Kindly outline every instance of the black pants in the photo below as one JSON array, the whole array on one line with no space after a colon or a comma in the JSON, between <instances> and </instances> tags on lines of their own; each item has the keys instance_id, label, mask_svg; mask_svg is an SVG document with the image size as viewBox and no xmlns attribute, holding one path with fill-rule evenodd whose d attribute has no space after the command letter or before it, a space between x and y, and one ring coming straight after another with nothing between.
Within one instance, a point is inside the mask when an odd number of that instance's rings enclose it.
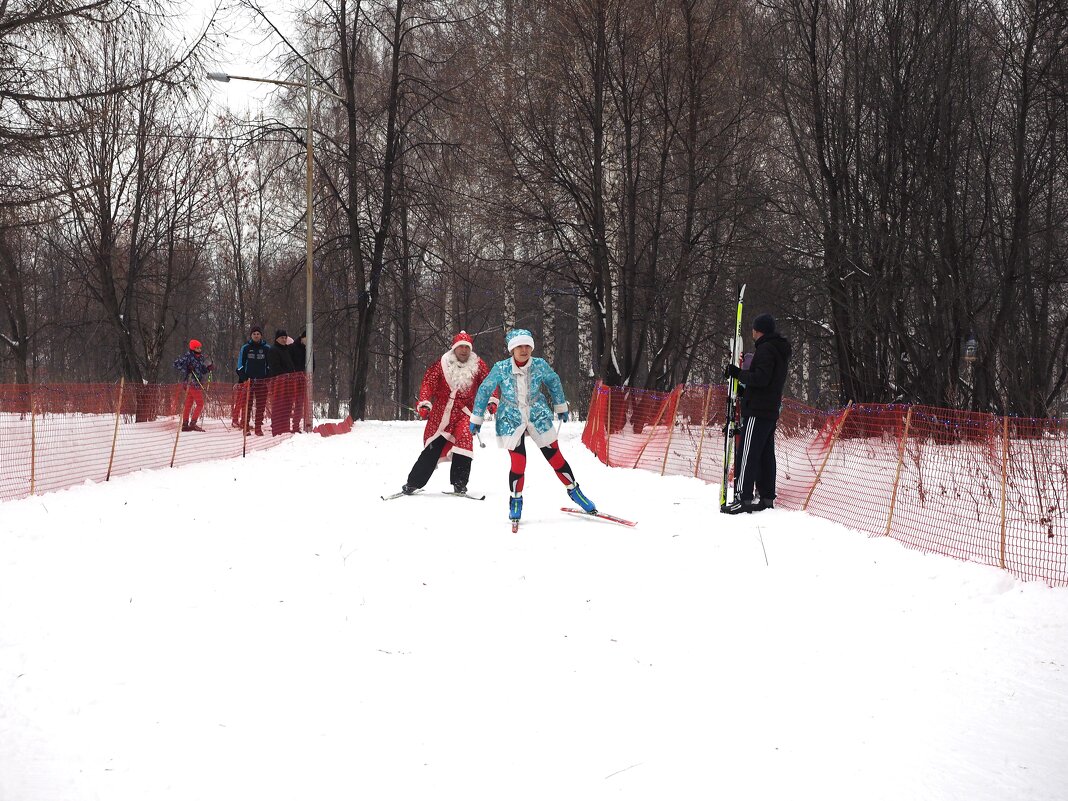
<instances>
[{"instance_id":1,"label":"black pants","mask_svg":"<svg viewBox=\"0 0 1068 801\"><path fill-rule=\"evenodd\" d=\"M752 501L754 496L754 485L762 500L773 500L776 495L776 461L774 445L774 436L777 420L748 417L743 420L740 442L737 449L735 468L735 497L745 501Z\"/></svg>"},{"instance_id":2,"label":"black pants","mask_svg":"<svg viewBox=\"0 0 1068 801\"><path fill-rule=\"evenodd\" d=\"M443 450L448 442L444 436L438 436L427 445L417 459L411 470L406 483L413 488L421 488L426 485L434 471L441 456ZM450 484L467 484L470 477L472 461L470 457L453 452L450 473Z\"/></svg>"}]
</instances>

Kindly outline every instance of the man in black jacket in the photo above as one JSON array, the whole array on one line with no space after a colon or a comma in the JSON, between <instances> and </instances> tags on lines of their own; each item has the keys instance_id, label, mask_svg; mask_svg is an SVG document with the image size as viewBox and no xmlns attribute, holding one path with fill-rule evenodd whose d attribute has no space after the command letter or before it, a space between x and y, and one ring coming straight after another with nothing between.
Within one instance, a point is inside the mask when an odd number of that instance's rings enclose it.
<instances>
[{"instance_id":1,"label":"man in black jacket","mask_svg":"<svg viewBox=\"0 0 1068 801\"><path fill-rule=\"evenodd\" d=\"M238 357L237 374L241 383L251 381L242 396L245 402L244 423L250 434L253 430L249 423L255 405L254 422L256 435L263 435L262 427L268 392L267 380L268 374L268 355L270 348L263 338L261 326L253 325L250 330L249 340L242 346Z\"/></svg>"},{"instance_id":2,"label":"man in black jacket","mask_svg":"<svg viewBox=\"0 0 1068 801\"><path fill-rule=\"evenodd\" d=\"M724 371L724 378L735 378L745 386L741 398L741 441L735 467L735 489L733 502L723 510L729 514L748 513L773 507L776 493L776 461L774 447L774 435L781 404L791 351L790 342L777 332L774 318L769 314L760 314L753 321L754 356L748 370L729 364ZM754 486L761 497L759 502L754 502Z\"/></svg>"},{"instance_id":3,"label":"man in black jacket","mask_svg":"<svg viewBox=\"0 0 1068 801\"><path fill-rule=\"evenodd\" d=\"M293 406L293 417L291 429L293 433L301 433L300 423L303 419L306 433L310 431L311 417L311 411L307 404L306 360L307 353L306 331L301 331L296 340L288 347L294 367L295 400Z\"/></svg>"},{"instance_id":4,"label":"man in black jacket","mask_svg":"<svg viewBox=\"0 0 1068 801\"><path fill-rule=\"evenodd\" d=\"M277 329L274 343L267 354L268 374L270 378L271 428L272 436L290 433L296 392L294 376L286 375L296 372L292 359L291 346L293 342L284 329Z\"/></svg>"}]
</instances>

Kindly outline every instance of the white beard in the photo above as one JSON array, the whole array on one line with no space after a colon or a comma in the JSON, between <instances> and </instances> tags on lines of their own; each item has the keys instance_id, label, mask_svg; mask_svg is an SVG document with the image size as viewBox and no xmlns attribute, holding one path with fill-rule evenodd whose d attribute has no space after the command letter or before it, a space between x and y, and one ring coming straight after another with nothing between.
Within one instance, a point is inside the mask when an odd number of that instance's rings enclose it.
<instances>
[{"instance_id":1,"label":"white beard","mask_svg":"<svg viewBox=\"0 0 1068 801\"><path fill-rule=\"evenodd\" d=\"M441 363L444 376L450 388L454 391L465 391L471 387L478 371L479 363L479 357L473 351L466 362L460 362L453 351L449 351L442 356Z\"/></svg>"}]
</instances>

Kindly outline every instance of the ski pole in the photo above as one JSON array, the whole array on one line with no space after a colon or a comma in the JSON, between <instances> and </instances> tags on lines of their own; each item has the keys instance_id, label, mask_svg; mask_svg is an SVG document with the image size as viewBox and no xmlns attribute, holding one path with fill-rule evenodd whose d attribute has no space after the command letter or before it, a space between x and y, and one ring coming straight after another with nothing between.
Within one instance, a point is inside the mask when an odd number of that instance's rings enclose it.
<instances>
[{"instance_id":1,"label":"ski pole","mask_svg":"<svg viewBox=\"0 0 1068 801\"><path fill-rule=\"evenodd\" d=\"M481 449L486 447L482 440L481 439L480 434L476 432L475 436L479 443Z\"/></svg>"}]
</instances>

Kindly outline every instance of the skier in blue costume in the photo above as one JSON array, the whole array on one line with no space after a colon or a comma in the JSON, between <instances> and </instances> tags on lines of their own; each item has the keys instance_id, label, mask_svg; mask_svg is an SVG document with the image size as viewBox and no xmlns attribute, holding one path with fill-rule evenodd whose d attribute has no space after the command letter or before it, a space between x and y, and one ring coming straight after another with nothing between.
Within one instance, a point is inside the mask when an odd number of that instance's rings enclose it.
<instances>
[{"instance_id":1,"label":"skier in blue costume","mask_svg":"<svg viewBox=\"0 0 1068 801\"><path fill-rule=\"evenodd\" d=\"M522 514L524 477L526 462L525 438L528 434L551 465L573 501L588 513L596 512L596 506L580 489L572 470L560 451L554 426L554 415L565 423L570 415L560 378L545 359L533 358L534 340L530 330L514 329L507 333L507 348L512 356L494 365L476 393L470 425L473 435L479 432L490 399L496 389L500 388L500 400L496 415L496 432L499 446L508 449L511 460L509 479L509 518L517 522ZM552 399L551 408L543 390L547 390Z\"/></svg>"}]
</instances>

